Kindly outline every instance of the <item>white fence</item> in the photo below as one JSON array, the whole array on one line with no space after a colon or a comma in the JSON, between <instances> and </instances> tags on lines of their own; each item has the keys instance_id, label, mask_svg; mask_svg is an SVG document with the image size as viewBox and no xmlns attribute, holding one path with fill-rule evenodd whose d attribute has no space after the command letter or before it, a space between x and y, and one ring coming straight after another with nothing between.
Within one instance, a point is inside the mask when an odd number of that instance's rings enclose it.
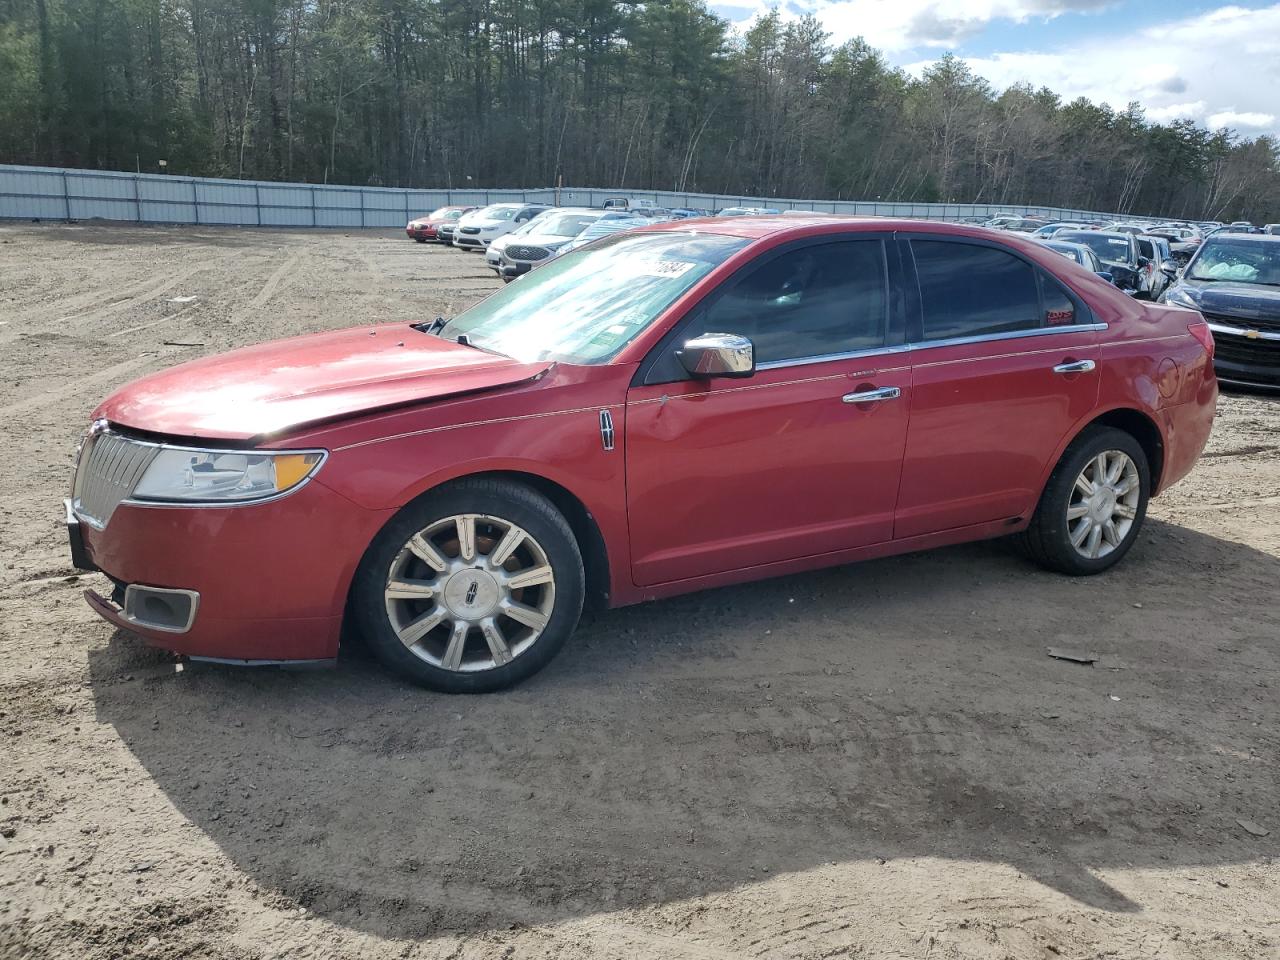
<instances>
[{"instance_id":1,"label":"white fence","mask_svg":"<svg viewBox=\"0 0 1280 960\"><path fill-rule=\"evenodd\" d=\"M408 220L446 204L481 205L504 201L555 203L562 205L600 206L609 196L651 201L657 206L717 210L731 206L757 206L828 213L943 219L1011 213L1060 219L1108 217L1114 214L1041 206L1011 205L896 203L873 201L816 201L686 193L590 188L554 188L510 189L423 190L201 178L135 173L0 165L0 219L75 221L89 219L164 224L366 228L402 227Z\"/></svg>"}]
</instances>

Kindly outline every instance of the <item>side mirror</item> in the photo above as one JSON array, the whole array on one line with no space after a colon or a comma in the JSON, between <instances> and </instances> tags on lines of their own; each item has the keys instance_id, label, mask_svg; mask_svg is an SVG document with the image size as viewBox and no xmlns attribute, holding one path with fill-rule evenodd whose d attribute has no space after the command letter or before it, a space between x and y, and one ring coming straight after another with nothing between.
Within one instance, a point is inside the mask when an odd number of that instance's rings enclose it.
<instances>
[{"instance_id":1,"label":"side mirror","mask_svg":"<svg viewBox=\"0 0 1280 960\"><path fill-rule=\"evenodd\" d=\"M751 377L755 371L754 348L750 339L732 334L708 333L686 341L677 353L682 366L693 376L699 378L726 377Z\"/></svg>"},{"instance_id":2,"label":"side mirror","mask_svg":"<svg viewBox=\"0 0 1280 960\"><path fill-rule=\"evenodd\" d=\"M1176 276L1179 269L1179 265L1177 261L1173 259L1167 259L1161 265L1161 271L1171 278Z\"/></svg>"},{"instance_id":3,"label":"side mirror","mask_svg":"<svg viewBox=\"0 0 1280 960\"><path fill-rule=\"evenodd\" d=\"M1115 281L1114 275L1111 272L1099 271L1096 275L1107 282L1114 285Z\"/></svg>"}]
</instances>

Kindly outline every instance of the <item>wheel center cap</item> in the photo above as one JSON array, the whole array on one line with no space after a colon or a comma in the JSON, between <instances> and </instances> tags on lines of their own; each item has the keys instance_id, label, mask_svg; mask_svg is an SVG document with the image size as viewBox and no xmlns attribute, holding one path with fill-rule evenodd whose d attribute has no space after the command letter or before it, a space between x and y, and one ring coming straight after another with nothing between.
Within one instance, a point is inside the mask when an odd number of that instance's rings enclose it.
<instances>
[{"instance_id":1,"label":"wheel center cap","mask_svg":"<svg viewBox=\"0 0 1280 960\"><path fill-rule=\"evenodd\" d=\"M1094 497L1091 507L1091 512L1095 521L1102 522L1110 518L1114 513L1117 501L1114 491L1105 488L1098 491Z\"/></svg>"},{"instance_id":2,"label":"wheel center cap","mask_svg":"<svg viewBox=\"0 0 1280 960\"><path fill-rule=\"evenodd\" d=\"M500 597L500 587L492 575L482 569L464 569L450 576L445 586L443 594L445 604L458 620L479 620L489 615L498 604Z\"/></svg>"}]
</instances>

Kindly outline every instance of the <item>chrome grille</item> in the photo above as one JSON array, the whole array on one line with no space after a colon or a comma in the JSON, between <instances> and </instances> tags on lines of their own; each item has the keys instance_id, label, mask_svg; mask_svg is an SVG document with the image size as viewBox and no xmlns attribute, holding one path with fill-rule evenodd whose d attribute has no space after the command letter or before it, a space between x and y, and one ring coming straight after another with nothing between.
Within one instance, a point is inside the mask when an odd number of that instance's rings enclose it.
<instances>
[{"instance_id":1,"label":"chrome grille","mask_svg":"<svg viewBox=\"0 0 1280 960\"><path fill-rule=\"evenodd\" d=\"M525 261L536 261L546 258L550 252L547 248L540 246L510 244L506 249L507 256L511 259Z\"/></svg>"},{"instance_id":2,"label":"chrome grille","mask_svg":"<svg viewBox=\"0 0 1280 960\"><path fill-rule=\"evenodd\" d=\"M93 432L86 440L80 456L74 487L74 509L80 518L99 528L106 526L119 503L130 496L148 466L158 453L158 447L133 441L108 432Z\"/></svg>"},{"instance_id":3,"label":"chrome grille","mask_svg":"<svg viewBox=\"0 0 1280 960\"><path fill-rule=\"evenodd\" d=\"M481 229L477 227L461 227L457 228L458 232L468 235L478 235Z\"/></svg>"},{"instance_id":4,"label":"chrome grille","mask_svg":"<svg viewBox=\"0 0 1280 960\"><path fill-rule=\"evenodd\" d=\"M1251 329L1273 331L1280 331L1280 318L1270 316L1253 318L1206 312L1202 311L1206 319L1211 322L1221 323L1244 330Z\"/></svg>"}]
</instances>

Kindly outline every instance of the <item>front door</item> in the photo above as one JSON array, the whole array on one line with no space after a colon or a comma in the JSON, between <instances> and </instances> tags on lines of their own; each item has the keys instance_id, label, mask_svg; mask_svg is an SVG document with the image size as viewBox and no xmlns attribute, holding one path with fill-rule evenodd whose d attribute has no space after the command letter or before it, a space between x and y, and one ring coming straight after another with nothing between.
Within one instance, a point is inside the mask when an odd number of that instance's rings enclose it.
<instances>
[{"instance_id":1,"label":"front door","mask_svg":"<svg viewBox=\"0 0 1280 960\"><path fill-rule=\"evenodd\" d=\"M1085 306L1042 269L996 245L937 237L916 237L903 241L903 261L917 269L919 302L911 314L912 400L894 537L906 538L965 526L1026 517L1036 506L1044 473L1069 430L1095 406L1099 387L1099 328Z\"/></svg>"},{"instance_id":2,"label":"front door","mask_svg":"<svg viewBox=\"0 0 1280 960\"><path fill-rule=\"evenodd\" d=\"M890 540L910 401L910 373L901 348L891 346L888 256L895 253L888 238L810 241L765 254L700 306L628 393L626 417L627 489L633 573L636 584L651 586ZM751 338L758 369L749 379L690 380L673 357L681 342L702 333L732 333Z\"/></svg>"}]
</instances>

